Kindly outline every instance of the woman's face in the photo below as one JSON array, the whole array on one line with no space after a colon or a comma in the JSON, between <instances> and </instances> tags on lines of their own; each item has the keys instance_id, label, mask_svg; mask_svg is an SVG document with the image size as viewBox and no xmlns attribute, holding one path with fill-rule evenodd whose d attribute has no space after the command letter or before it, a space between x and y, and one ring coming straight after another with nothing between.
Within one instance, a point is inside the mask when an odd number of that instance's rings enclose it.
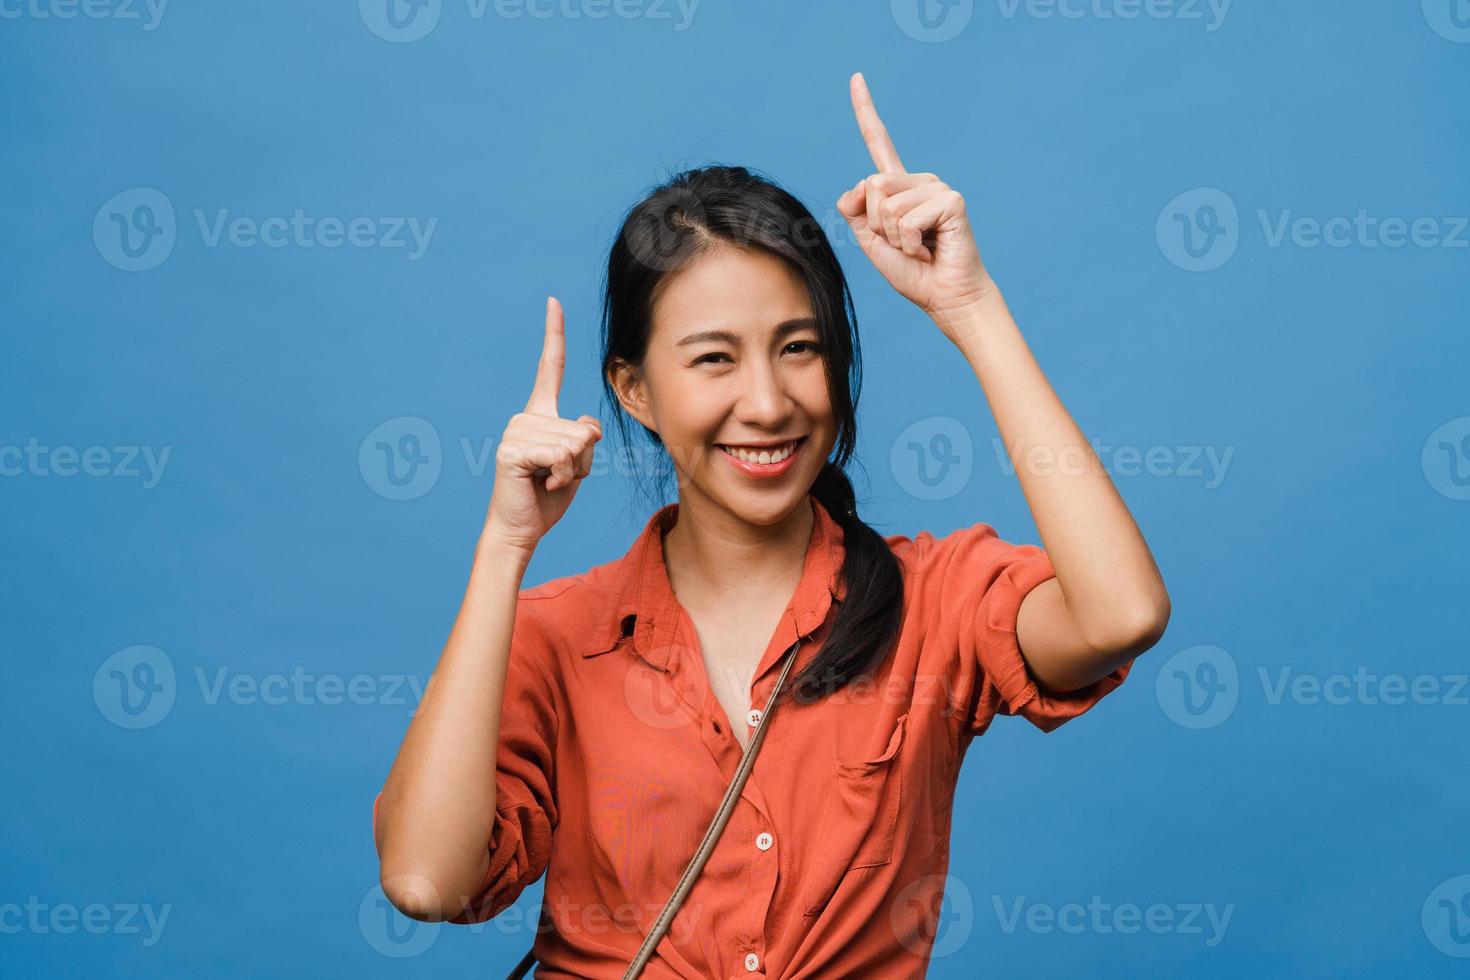
<instances>
[{"instance_id":1,"label":"woman's face","mask_svg":"<svg viewBox=\"0 0 1470 980\"><path fill-rule=\"evenodd\" d=\"M664 280L655 300L650 340L641 375L615 384L625 408L643 424L657 432L675 463L682 498L698 496L751 524L776 524L802 502L832 450L837 435L820 342L809 295L802 280L782 260L762 251L720 246Z\"/></svg>"}]
</instances>

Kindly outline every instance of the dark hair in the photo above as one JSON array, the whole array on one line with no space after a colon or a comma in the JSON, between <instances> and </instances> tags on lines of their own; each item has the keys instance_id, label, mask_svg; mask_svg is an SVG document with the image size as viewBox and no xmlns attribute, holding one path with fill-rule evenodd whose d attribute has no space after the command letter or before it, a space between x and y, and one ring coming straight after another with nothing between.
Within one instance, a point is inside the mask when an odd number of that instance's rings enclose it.
<instances>
[{"instance_id":1,"label":"dark hair","mask_svg":"<svg viewBox=\"0 0 1470 980\"><path fill-rule=\"evenodd\" d=\"M882 536L858 517L853 487L845 471L856 444L856 403L861 384L860 350L851 295L838 260L822 227L802 203L767 177L740 166L710 166L678 172L630 209L609 252L602 311L602 380L623 445L629 447L627 419L610 378L616 360L640 367L648 345L658 284L703 254L722 246L762 250L785 261L805 282L817 321L831 401L838 429L834 450L810 490L844 530L845 555L841 573L847 589L820 655L799 674L789 678L784 694L805 705L819 700L874 670L885 659L899 632L903 609L903 582L899 564ZM666 451L661 454L667 465L659 485L665 488L674 466ZM656 446L663 447L656 431L640 426Z\"/></svg>"}]
</instances>

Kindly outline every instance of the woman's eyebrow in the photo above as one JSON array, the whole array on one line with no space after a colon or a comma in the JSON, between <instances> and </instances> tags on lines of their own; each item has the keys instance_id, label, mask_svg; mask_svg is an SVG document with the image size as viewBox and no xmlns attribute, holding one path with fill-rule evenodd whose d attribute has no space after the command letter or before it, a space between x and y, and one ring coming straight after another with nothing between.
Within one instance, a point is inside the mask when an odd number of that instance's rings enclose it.
<instances>
[{"instance_id":1,"label":"woman's eyebrow","mask_svg":"<svg viewBox=\"0 0 1470 980\"><path fill-rule=\"evenodd\" d=\"M689 334L677 342L674 346L681 346L704 342L722 342L735 347L741 346L742 340L738 334L725 330L710 330ZM775 327L774 336L778 339L801 330L818 327L815 318L807 317L787 320Z\"/></svg>"}]
</instances>

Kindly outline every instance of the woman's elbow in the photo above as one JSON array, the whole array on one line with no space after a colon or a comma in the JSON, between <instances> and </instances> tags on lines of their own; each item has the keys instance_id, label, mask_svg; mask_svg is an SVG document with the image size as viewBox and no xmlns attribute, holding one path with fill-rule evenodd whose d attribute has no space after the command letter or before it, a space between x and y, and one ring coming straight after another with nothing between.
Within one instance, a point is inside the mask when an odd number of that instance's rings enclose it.
<instances>
[{"instance_id":1,"label":"woman's elbow","mask_svg":"<svg viewBox=\"0 0 1470 980\"><path fill-rule=\"evenodd\" d=\"M422 922L440 922L448 920L463 911L464 904L455 904L451 897L452 893L429 875L417 872L392 869L386 861L380 867L380 881L382 889L389 902L401 913L407 917Z\"/></svg>"},{"instance_id":2,"label":"woman's elbow","mask_svg":"<svg viewBox=\"0 0 1470 980\"><path fill-rule=\"evenodd\" d=\"M1161 586L1154 595L1125 605L1104 627L1092 631L1087 643L1099 658L1129 659L1150 649L1160 641L1166 629L1171 613L1171 604L1167 593Z\"/></svg>"}]
</instances>

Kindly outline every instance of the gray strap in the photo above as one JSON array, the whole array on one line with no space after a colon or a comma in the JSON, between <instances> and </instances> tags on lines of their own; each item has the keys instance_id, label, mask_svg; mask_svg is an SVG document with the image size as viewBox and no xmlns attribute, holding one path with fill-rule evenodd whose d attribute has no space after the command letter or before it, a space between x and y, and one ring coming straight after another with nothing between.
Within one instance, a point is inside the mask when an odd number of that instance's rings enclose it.
<instances>
[{"instance_id":1,"label":"gray strap","mask_svg":"<svg viewBox=\"0 0 1470 980\"><path fill-rule=\"evenodd\" d=\"M783 667L735 776L727 790L720 807L696 853L684 872L676 888L624 975L624 980L635 980L665 933L715 847L731 814L750 773L764 738L765 730L775 705L776 699L793 664L803 639L799 637L789 650Z\"/></svg>"}]
</instances>

